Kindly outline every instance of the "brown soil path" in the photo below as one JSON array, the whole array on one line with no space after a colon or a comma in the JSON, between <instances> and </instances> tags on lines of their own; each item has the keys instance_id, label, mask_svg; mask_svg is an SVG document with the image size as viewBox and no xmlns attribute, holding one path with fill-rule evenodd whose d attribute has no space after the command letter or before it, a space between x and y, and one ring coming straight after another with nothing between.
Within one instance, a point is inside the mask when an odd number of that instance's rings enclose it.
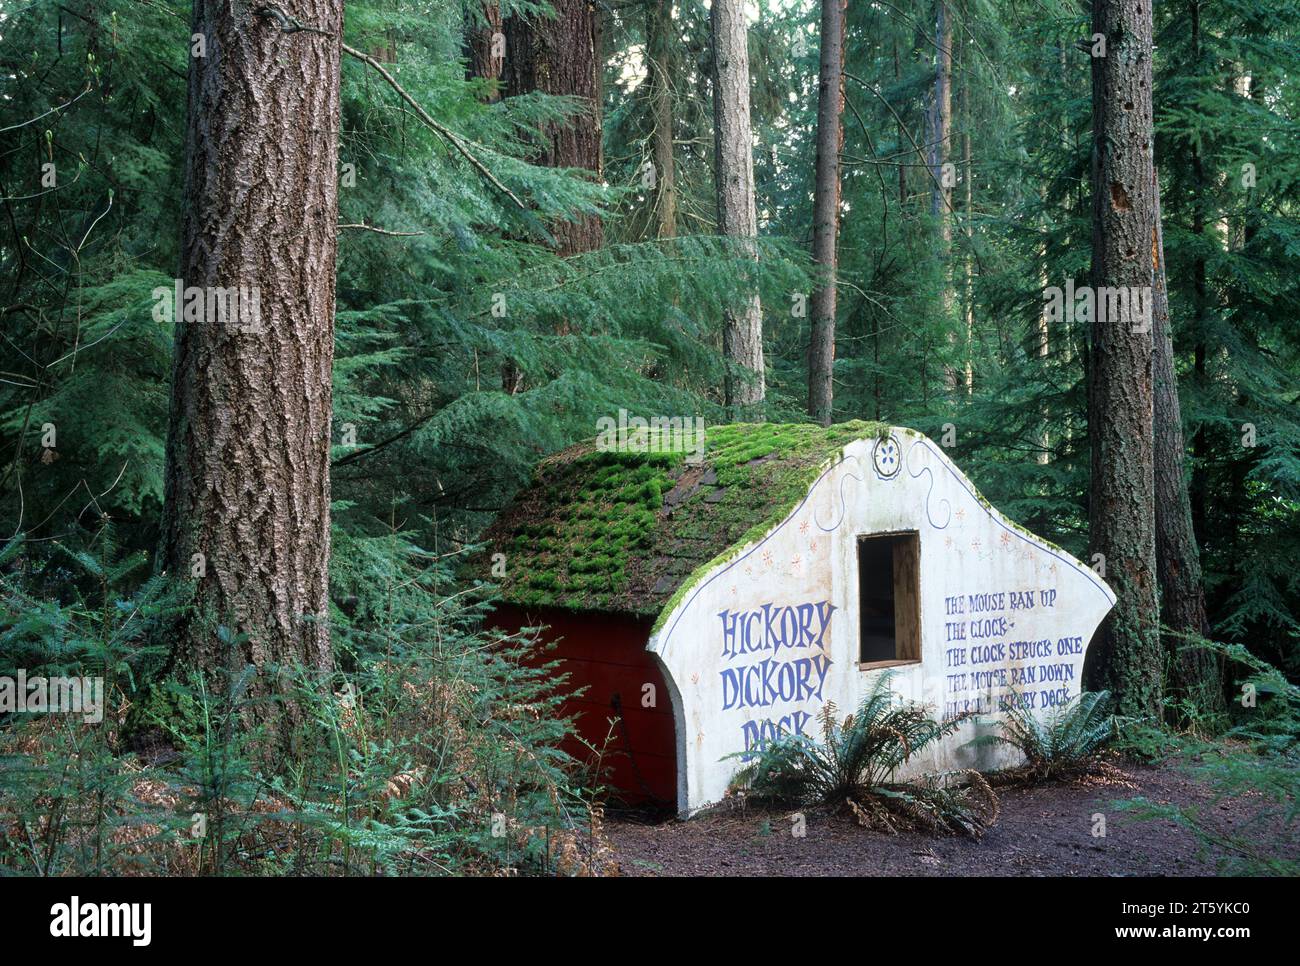
<instances>
[{"instance_id":1,"label":"brown soil path","mask_svg":"<svg viewBox=\"0 0 1300 966\"><path fill-rule=\"evenodd\" d=\"M1208 827L1230 834L1258 812L1263 802L1250 795L1216 803L1206 785L1176 767L1123 766L1122 780L1103 783L1092 781L1001 789L1001 819L982 841L907 833L892 835L860 828L843 816L806 811L806 836L792 836L790 812L751 808L714 812L691 820L653 823L628 817L610 819L606 827L623 875L677 876L822 875L873 876L1125 876L1132 875L1183 876L1216 874L1222 855L1204 852L1191 832L1163 819L1141 821L1112 807L1115 801L1141 796L1158 803L1200 806ZM1252 841L1270 837L1269 852L1300 860L1300 828L1284 829L1274 823L1249 834ZM1106 836L1093 836L1094 815L1105 815Z\"/></svg>"}]
</instances>

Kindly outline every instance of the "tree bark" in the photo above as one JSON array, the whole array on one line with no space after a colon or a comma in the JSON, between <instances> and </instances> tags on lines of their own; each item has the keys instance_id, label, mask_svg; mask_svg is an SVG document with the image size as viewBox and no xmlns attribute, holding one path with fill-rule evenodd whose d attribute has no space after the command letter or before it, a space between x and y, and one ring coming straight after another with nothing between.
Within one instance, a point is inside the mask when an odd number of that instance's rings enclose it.
<instances>
[{"instance_id":1,"label":"tree bark","mask_svg":"<svg viewBox=\"0 0 1300 966\"><path fill-rule=\"evenodd\" d=\"M672 238L677 235L672 95L674 37L672 23L673 0L648 0L646 15L647 57L647 76L652 124L652 163L654 167L655 179L652 195L654 236L661 239Z\"/></svg>"},{"instance_id":2,"label":"tree bark","mask_svg":"<svg viewBox=\"0 0 1300 966\"><path fill-rule=\"evenodd\" d=\"M1193 260L1193 292L1194 374L1198 388L1204 391L1208 386L1207 358L1208 280L1204 241L1206 230L1206 181L1199 140L1193 138L1190 145L1193 186L1192 232L1198 237ZM1211 444L1206 428L1201 425L1193 435L1193 469L1191 495L1194 532L1199 546L1205 546L1210 538L1207 532L1209 479L1208 474ZM1200 0L1191 0L1189 7L1189 21L1193 54L1193 71L1202 71L1200 36Z\"/></svg>"},{"instance_id":3,"label":"tree bark","mask_svg":"<svg viewBox=\"0 0 1300 966\"><path fill-rule=\"evenodd\" d=\"M1095 0L1092 31L1106 36L1106 56L1092 59L1093 146L1092 169L1093 207L1092 280L1098 308L1093 312L1089 375L1089 425L1091 444L1090 515L1092 550L1104 556L1106 578L1119 597L1089 652L1089 684L1110 689L1122 714L1158 716L1162 695L1162 656L1159 638L1154 523L1152 336L1128 312L1106 311L1105 291L1126 290L1150 298L1153 280L1151 249L1154 228L1151 83L1152 25L1150 6L1141 0Z\"/></svg>"},{"instance_id":4,"label":"tree bark","mask_svg":"<svg viewBox=\"0 0 1300 966\"><path fill-rule=\"evenodd\" d=\"M196 578L196 609L179 630L172 653L178 664L208 671L258 667L253 694L284 694L288 687L277 666L299 665L321 673L332 667L327 605L330 540L330 459L337 205L340 58L343 0L300 0L294 14L305 24L331 34L287 33L242 6L213 0L194 0L192 31L206 38L206 56L190 58L181 277L184 286L204 291L245 289L238 313L219 314L210 301L194 314L177 305L161 560L168 573ZM216 633L217 623L238 637L224 643ZM270 711L262 720L283 720Z\"/></svg>"},{"instance_id":5,"label":"tree bark","mask_svg":"<svg viewBox=\"0 0 1300 966\"><path fill-rule=\"evenodd\" d=\"M945 175L945 167L948 162L952 114L951 91L952 67L952 39L950 15L944 0L935 3L936 45L934 92L930 154L930 165L933 176L930 210L938 228L942 287L941 303L945 328L953 326L954 295L949 263L952 238L952 187ZM944 365L946 386L954 390L961 382L960 369L950 361ZM949 328L948 344L955 348L959 341L956 329Z\"/></svg>"},{"instance_id":6,"label":"tree bark","mask_svg":"<svg viewBox=\"0 0 1300 966\"><path fill-rule=\"evenodd\" d=\"M1051 332L1048 306L1045 304L1039 313L1037 323L1037 342L1035 350L1040 365L1046 369L1050 356ZM1036 461L1041 465L1047 465L1051 459L1051 429L1052 415L1050 405L1044 404L1041 408L1042 423L1039 438L1040 449L1036 456ZM1049 245L1045 238L1042 247L1042 261L1040 269L1040 286L1045 291L1049 286Z\"/></svg>"},{"instance_id":7,"label":"tree bark","mask_svg":"<svg viewBox=\"0 0 1300 966\"><path fill-rule=\"evenodd\" d=\"M897 166L898 180L899 206L901 212L907 202L907 192L906 165L900 162ZM901 79L901 64L898 46L898 40L896 32L892 39L893 64L894 68L893 76L896 83ZM896 128L897 154L902 158L906 132L900 116L896 120Z\"/></svg>"},{"instance_id":8,"label":"tree bark","mask_svg":"<svg viewBox=\"0 0 1300 966\"><path fill-rule=\"evenodd\" d=\"M713 0L711 11L714 68L715 178L719 232L738 241L743 249L757 262L757 220L754 183L750 110L748 52L744 0ZM728 369L725 385L725 404L733 416L757 416L765 395L765 370L762 334L762 308L755 284L746 287L743 307L725 312L723 346Z\"/></svg>"},{"instance_id":9,"label":"tree bark","mask_svg":"<svg viewBox=\"0 0 1300 966\"><path fill-rule=\"evenodd\" d=\"M504 37L500 4L494 0L483 0L480 4L484 23L480 23L467 14L465 46L468 57L468 73L470 78L479 78L499 82L490 87L483 99L488 103L496 102L501 96L500 83L504 62L504 54L496 44L497 35Z\"/></svg>"},{"instance_id":10,"label":"tree bark","mask_svg":"<svg viewBox=\"0 0 1300 966\"><path fill-rule=\"evenodd\" d=\"M505 57L500 74L507 97L535 92L576 97L587 103L580 112L544 126L535 161L543 166L587 169L599 180L602 171L601 120L597 19L588 0L551 0L555 17L533 20L521 14L507 18L504 23ZM603 225L599 216L582 214L550 225L558 255L569 256L596 250L603 244ZM524 389L524 373L511 359L502 365L502 390L513 396Z\"/></svg>"},{"instance_id":11,"label":"tree bark","mask_svg":"<svg viewBox=\"0 0 1300 966\"><path fill-rule=\"evenodd\" d=\"M833 407L833 372L835 351L837 246L840 200L839 159L843 144L842 110L843 103L844 24L846 0L821 0L820 66L816 165L813 221L813 258L821 273L821 281L811 300L811 328L808 359L809 379L809 415L822 426L830 426Z\"/></svg>"},{"instance_id":12,"label":"tree bark","mask_svg":"<svg viewBox=\"0 0 1300 966\"><path fill-rule=\"evenodd\" d=\"M965 233L967 244L964 262L965 282L964 286L965 342L964 357L966 395L973 395L974 310L975 298L973 279L975 262L973 240L973 167L971 134L972 119L969 95L972 75L964 70L961 102L963 127L962 137L963 158ZM962 66L965 67L963 55Z\"/></svg>"},{"instance_id":13,"label":"tree bark","mask_svg":"<svg viewBox=\"0 0 1300 966\"><path fill-rule=\"evenodd\" d=\"M505 19L506 54L502 71L506 97L535 91L578 98L586 102L585 108L576 114L547 125L539 147L537 162L545 166L589 169L598 180L601 172L601 129L597 79L596 20L588 0L550 0L556 17L532 21L520 14ZM557 251L564 256L595 250L603 243L603 225L598 215L582 215L552 226Z\"/></svg>"},{"instance_id":14,"label":"tree bark","mask_svg":"<svg viewBox=\"0 0 1300 966\"><path fill-rule=\"evenodd\" d=\"M1225 711L1219 665L1211 651L1189 648L1190 642L1175 635L1186 634L1208 637L1210 630L1206 614L1199 550L1192 529L1191 506L1186 476L1185 451L1167 292L1158 179L1155 182L1154 282L1153 299L1154 470L1158 577L1162 593L1162 622L1171 632L1163 640L1169 660L1171 690L1205 712Z\"/></svg>"},{"instance_id":15,"label":"tree bark","mask_svg":"<svg viewBox=\"0 0 1300 966\"><path fill-rule=\"evenodd\" d=\"M932 214L938 223L941 235L946 245L951 239L951 226L948 216L951 200L951 189L944 184L942 169L948 158L951 126L951 96L952 50L951 24L943 0L935 4L936 29L935 34L936 47L934 88L931 121L930 163L934 178L931 205Z\"/></svg>"}]
</instances>

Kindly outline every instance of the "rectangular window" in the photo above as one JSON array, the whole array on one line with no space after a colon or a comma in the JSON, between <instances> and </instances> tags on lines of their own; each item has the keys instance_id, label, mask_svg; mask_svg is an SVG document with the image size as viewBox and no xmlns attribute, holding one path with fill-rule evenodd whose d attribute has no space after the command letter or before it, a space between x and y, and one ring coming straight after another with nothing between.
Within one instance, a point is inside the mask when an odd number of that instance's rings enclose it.
<instances>
[{"instance_id":1,"label":"rectangular window","mask_svg":"<svg viewBox=\"0 0 1300 966\"><path fill-rule=\"evenodd\" d=\"M919 537L917 531L858 537L860 631L859 666L874 667L920 662Z\"/></svg>"}]
</instances>

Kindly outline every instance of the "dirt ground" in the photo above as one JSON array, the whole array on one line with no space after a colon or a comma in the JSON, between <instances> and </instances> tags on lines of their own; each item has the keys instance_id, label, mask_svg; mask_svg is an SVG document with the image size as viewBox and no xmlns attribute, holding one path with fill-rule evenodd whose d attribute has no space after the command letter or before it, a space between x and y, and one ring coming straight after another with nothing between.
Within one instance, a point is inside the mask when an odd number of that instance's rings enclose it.
<instances>
[{"instance_id":1,"label":"dirt ground","mask_svg":"<svg viewBox=\"0 0 1300 966\"><path fill-rule=\"evenodd\" d=\"M1222 854L1203 851L1192 833L1166 820L1142 820L1113 808L1113 802L1140 796L1157 803L1198 804L1206 824L1220 833L1239 828L1260 810L1262 802L1252 794L1218 802L1200 781L1176 768L1123 765L1118 778L1103 782L1095 779L1033 787L1001 788L1001 818L981 841L912 833L893 835L860 828L845 816L806 810L806 836L793 836L790 812L747 807L714 811L686 822L610 813L607 828L622 875L639 876L1131 876L1187 876L1216 874ZM1300 831L1271 824L1249 834L1252 841L1271 840L1270 853L1300 858ZM1105 837L1093 836L1094 815L1105 815Z\"/></svg>"}]
</instances>

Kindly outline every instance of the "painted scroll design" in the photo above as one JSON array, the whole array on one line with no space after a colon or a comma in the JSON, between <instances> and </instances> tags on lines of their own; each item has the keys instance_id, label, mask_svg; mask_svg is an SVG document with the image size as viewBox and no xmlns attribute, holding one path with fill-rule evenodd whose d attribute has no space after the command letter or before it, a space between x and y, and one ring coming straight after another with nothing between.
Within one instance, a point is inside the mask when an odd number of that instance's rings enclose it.
<instances>
[{"instance_id":1,"label":"painted scroll design","mask_svg":"<svg viewBox=\"0 0 1300 966\"><path fill-rule=\"evenodd\" d=\"M844 492L844 486L850 479L859 484L865 483L865 470L861 477L851 470L847 469L841 475L837 489L837 493L839 500L839 515L833 524L829 527L823 526L817 516L816 507L813 508L812 516L814 524L824 533L829 533L839 528L847 514L848 502ZM862 469L861 457L855 456L850 459ZM851 460L847 458L838 464L836 468Z\"/></svg>"},{"instance_id":2,"label":"painted scroll design","mask_svg":"<svg viewBox=\"0 0 1300 966\"><path fill-rule=\"evenodd\" d=\"M931 503L936 482L932 468L928 466L923 466L914 473L911 468L911 458L921 441L917 439L908 449L905 461L910 479L916 479L923 475L929 475L929 486L925 498L925 508L927 520L934 529L943 530L949 526L952 520L953 512L950 501L945 498L941 500L941 504L947 508L947 516L942 524L936 523L931 508Z\"/></svg>"},{"instance_id":3,"label":"painted scroll design","mask_svg":"<svg viewBox=\"0 0 1300 966\"><path fill-rule=\"evenodd\" d=\"M982 501L968 480L953 468L928 439L921 437L916 440L911 449L923 446L937 457L941 464L958 484L994 523L1013 538L1024 542L1039 551L1067 565L1070 569L1086 578L1106 599L1108 611L1114 604L1117 598L1112 590L1090 569L1064 551L1052 547L1033 535L1028 535L1009 525L1003 517Z\"/></svg>"}]
</instances>

